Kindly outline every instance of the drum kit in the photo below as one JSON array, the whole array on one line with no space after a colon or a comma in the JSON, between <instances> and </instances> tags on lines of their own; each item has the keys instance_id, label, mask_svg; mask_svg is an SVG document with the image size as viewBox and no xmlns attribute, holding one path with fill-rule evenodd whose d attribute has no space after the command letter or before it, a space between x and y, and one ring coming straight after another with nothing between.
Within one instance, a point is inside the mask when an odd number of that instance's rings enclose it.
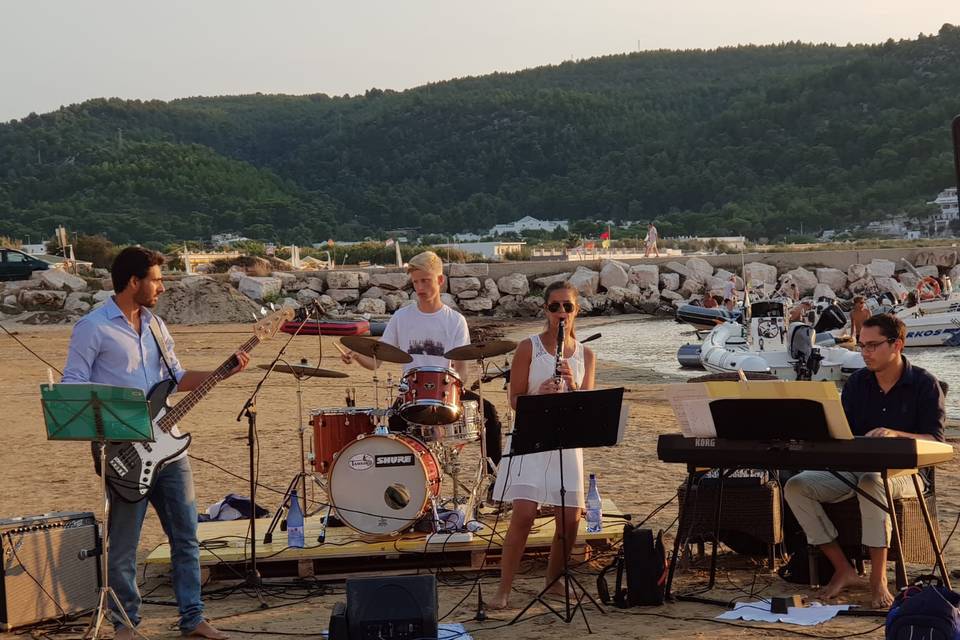
<instances>
[{"instance_id":1,"label":"drum kit","mask_svg":"<svg viewBox=\"0 0 960 640\"><path fill-rule=\"evenodd\" d=\"M273 370L294 375L297 381L297 397L301 446L301 471L290 484L287 494L302 484L305 497L308 478L325 491L328 497L327 516L332 511L342 523L364 536L396 536L423 520L432 520L433 531L451 531L446 523L452 519L460 527L475 519L489 476L484 431L485 420L482 383L477 389L479 400L463 399L463 380L455 370L443 367L417 367L408 369L396 385L390 375L384 388L390 394L382 407L377 367L373 369L374 407L355 407L355 390L347 392L346 407L315 408L309 412L309 427L304 427L301 382L306 377L343 378L345 373L311 367L305 361L298 365L278 364ZM393 346L370 337L346 336L339 341L350 350L374 359L375 366L382 362L409 364L412 356ZM502 340L473 343L449 351L443 356L454 361L475 361L483 377L485 360L514 351L516 343ZM466 445L480 441L480 457L471 483L462 482L460 453ZM441 498L442 473L452 477L452 496ZM440 518L441 511L459 511L458 518ZM312 430L309 452L305 451L304 433ZM279 522L282 509L277 512L267 536Z\"/></svg>"}]
</instances>

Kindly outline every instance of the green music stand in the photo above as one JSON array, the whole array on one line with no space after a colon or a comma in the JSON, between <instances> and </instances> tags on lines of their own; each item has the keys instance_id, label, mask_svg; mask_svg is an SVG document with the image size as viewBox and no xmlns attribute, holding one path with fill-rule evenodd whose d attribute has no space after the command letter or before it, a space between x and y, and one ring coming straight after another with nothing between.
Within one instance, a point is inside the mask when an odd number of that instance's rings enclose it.
<instances>
[{"instance_id":1,"label":"green music stand","mask_svg":"<svg viewBox=\"0 0 960 640\"><path fill-rule=\"evenodd\" d=\"M138 636L146 638L131 622L114 590L109 586L109 527L110 503L106 482L106 447L108 441L149 442L154 441L152 420L144 392L139 389L97 384L45 384L40 387L42 405L48 440L87 441L99 443L99 462L103 503L101 570L102 580L97 607L83 638L97 639L108 613L110 600L115 604L122 622Z\"/></svg>"}]
</instances>

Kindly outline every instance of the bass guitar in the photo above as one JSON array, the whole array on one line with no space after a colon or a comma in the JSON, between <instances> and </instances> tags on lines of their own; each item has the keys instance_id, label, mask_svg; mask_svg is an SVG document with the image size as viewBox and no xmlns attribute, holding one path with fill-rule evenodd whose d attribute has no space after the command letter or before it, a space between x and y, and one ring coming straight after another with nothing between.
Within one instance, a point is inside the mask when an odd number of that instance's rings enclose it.
<instances>
[{"instance_id":1,"label":"bass guitar","mask_svg":"<svg viewBox=\"0 0 960 640\"><path fill-rule=\"evenodd\" d=\"M197 387L173 406L168 403L168 397L176 390L177 381L168 379L157 383L148 393L147 399L153 425L154 442L107 443L106 456L106 481L116 495L127 502L137 502L148 497L160 470L165 463L179 455L188 448L192 437L188 434L174 436L171 431L183 417L194 407L222 380L238 365L236 355L232 355ZM253 329L254 335L240 346L239 350L248 353L264 340L274 336L286 320L292 319L294 312L289 308L284 308L257 322Z\"/></svg>"}]
</instances>

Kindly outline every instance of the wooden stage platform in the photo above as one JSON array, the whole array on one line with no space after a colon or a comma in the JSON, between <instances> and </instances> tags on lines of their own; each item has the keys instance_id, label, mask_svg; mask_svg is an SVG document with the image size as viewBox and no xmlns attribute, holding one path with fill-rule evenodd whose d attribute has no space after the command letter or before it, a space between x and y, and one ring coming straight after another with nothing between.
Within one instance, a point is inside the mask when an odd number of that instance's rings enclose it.
<instances>
[{"instance_id":1,"label":"wooden stage platform","mask_svg":"<svg viewBox=\"0 0 960 640\"><path fill-rule=\"evenodd\" d=\"M305 524L305 548L286 547L286 533L276 528L271 545L261 543L270 523L270 518L257 519L257 568L263 577L300 576L335 580L370 573L405 573L415 569L444 568L465 571L499 567L501 547L510 519L501 519L492 530L496 516L486 515L484 519L485 529L473 534L471 541L459 541L441 536L431 543L425 533L409 533L393 538L366 537L345 526L328 528L325 543L317 544L322 522L320 515L308 518ZM201 546L200 563L205 575L215 579L233 579L242 577L250 555L248 519L233 521L199 523L198 534ZM603 530L597 533L585 533L586 522L581 520L573 555L574 561L582 561L603 550L622 538L624 520L605 518ZM555 530L553 517L537 518L528 540L524 557L548 553ZM166 542L153 550L146 560L147 566L163 570L170 565L170 547ZM603 499L603 513L620 514L614 501Z\"/></svg>"}]
</instances>

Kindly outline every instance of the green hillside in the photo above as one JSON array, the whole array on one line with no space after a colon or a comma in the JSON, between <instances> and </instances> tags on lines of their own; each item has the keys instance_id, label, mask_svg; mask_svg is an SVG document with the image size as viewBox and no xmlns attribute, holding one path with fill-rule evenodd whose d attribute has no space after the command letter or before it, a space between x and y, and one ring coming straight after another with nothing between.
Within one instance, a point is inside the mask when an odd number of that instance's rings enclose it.
<instances>
[{"instance_id":1,"label":"green hillside","mask_svg":"<svg viewBox=\"0 0 960 640\"><path fill-rule=\"evenodd\" d=\"M605 57L518 72L452 80L401 92L372 90L354 97L256 95L146 102L95 100L0 125L0 235L47 235L58 222L80 231L104 233L117 242L192 239L221 231L238 231L260 239L302 242L357 237L395 227L418 226L427 231L480 230L527 214L542 218L658 220L662 233L778 235L801 224L807 229L872 219L906 208L915 210L953 180L949 122L960 110L960 28L945 25L937 35L873 46L842 47L793 43L683 52L661 51Z\"/></svg>"}]
</instances>

